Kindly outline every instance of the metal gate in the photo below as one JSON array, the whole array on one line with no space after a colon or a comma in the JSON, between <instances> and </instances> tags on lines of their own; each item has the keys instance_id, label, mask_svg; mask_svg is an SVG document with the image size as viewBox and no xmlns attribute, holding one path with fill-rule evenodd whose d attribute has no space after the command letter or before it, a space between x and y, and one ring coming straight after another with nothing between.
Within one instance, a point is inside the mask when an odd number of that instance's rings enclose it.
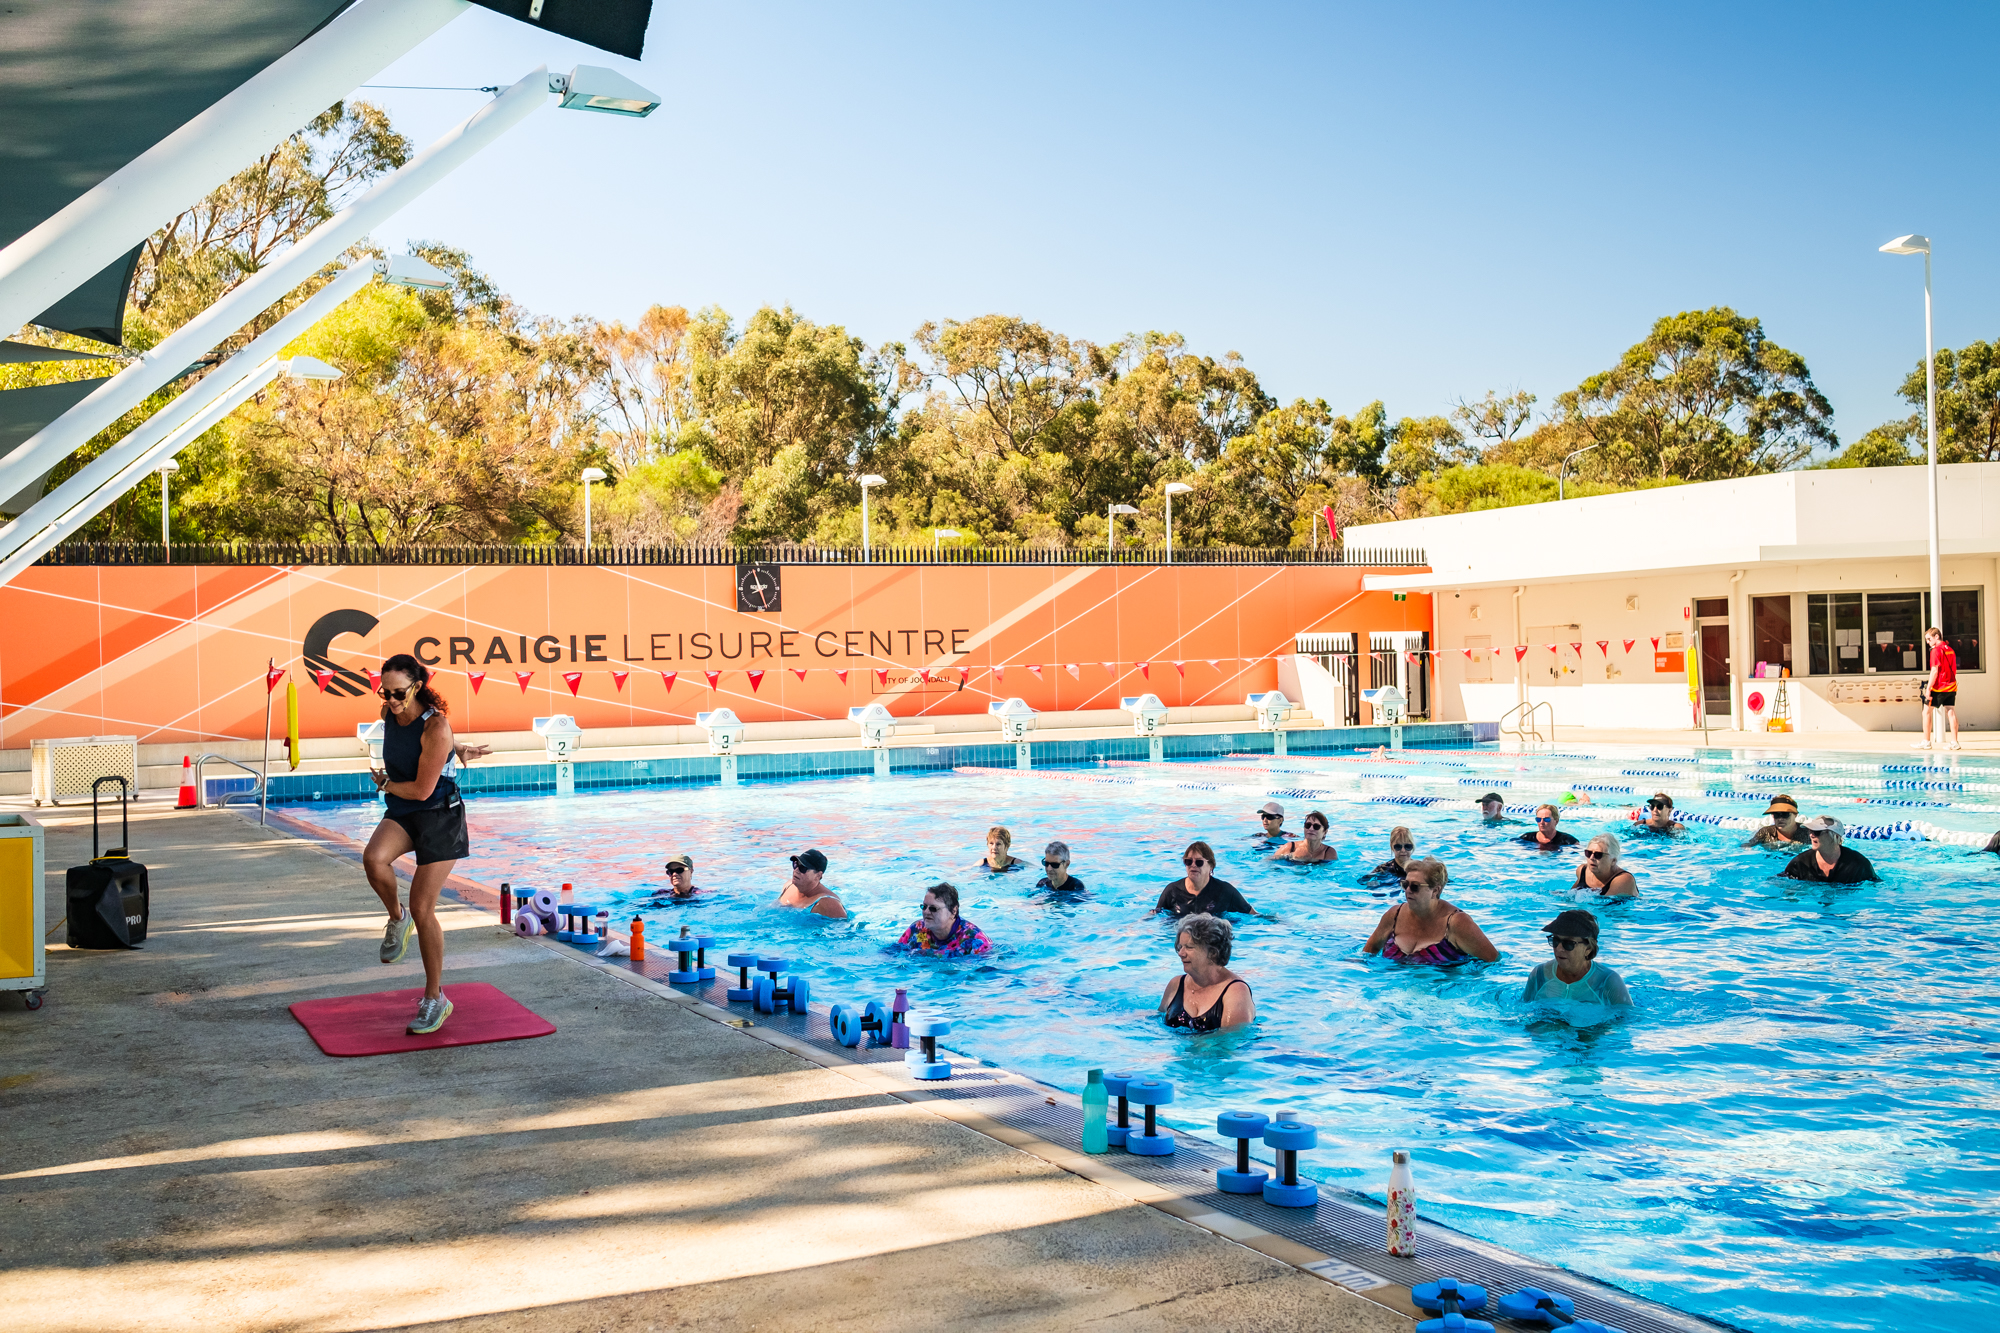
<instances>
[{"instance_id":1,"label":"metal gate","mask_svg":"<svg viewBox=\"0 0 2000 1333\"><path fill-rule=\"evenodd\" d=\"M1369 689L1394 685L1406 700L1405 717L1412 719L1428 719L1430 715L1430 678L1434 659L1429 652L1429 633L1424 631L1390 631L1370 634Z\"/></svg>"},{"instance_id":2,"label":"metal gate","mask_svg":"<svg viewBox=\"0 0 2000 1333\"><path fill-rule=\"evenodd\" d=\"M1361 690L1359 654L1353 633L1315 633L1296 635L1295 651L1314 660L1332 676L1338 688L1338 718L1324 719L1334 725L1358 726L1360 721Z\"/></svg>"}]
</instances>

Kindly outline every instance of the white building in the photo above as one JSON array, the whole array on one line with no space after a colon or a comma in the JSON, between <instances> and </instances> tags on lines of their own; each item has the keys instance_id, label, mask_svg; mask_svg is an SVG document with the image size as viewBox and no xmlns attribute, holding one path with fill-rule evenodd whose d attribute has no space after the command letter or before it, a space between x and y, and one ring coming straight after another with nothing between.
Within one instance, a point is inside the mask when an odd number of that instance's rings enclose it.
<instances>
[{"instance_id":1,"label":"white building","mask_svg":"<svg viewBox=\"0 0 2000 1333\"><path fill-rule=\"evenodd\" d=\"M1921 726L1917 684L1927 676L1920 634L1931 622L1924 467L1805 471L1355 527L1342 535L1357 547L1422 547L1432 574L1369 576L1368 588L1431 592L1439 720L1495 720L1524 700L1547 701L1563 725L1687 729L1694 721L1683 657L1685 646L1699 644L1710 723L1760 729L1777 702L1779 668L1790 668L1783 698L1796 731L1911 730ZM1989 624L2000 575L2000 462L1940 468L1942 624L1959 657L1961 726L2000 727L2000 683L1992 669Z\"/></svg>"}]
</instances>

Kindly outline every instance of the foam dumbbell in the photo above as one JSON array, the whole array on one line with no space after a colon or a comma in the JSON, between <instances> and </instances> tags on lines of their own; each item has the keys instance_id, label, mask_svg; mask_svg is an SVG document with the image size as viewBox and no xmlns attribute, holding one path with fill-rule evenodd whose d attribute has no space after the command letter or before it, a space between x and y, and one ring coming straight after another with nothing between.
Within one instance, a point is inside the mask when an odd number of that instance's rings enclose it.
<instances>
[{"instance_id":1,"label":"foam dumbbell","mask_svg":"<svg viewBox=\"0 0 2000 1333\"><path fill-rule=\"evenodd\" d=\"M1277 1151L1280 1177L1263 1182L1262 1193L1266 1203L1288 1207L1311 1207L1317 1204L1317 1187L1312 1182L1300 1182L1297 1172L1297 1152L1317 1146L1317 1130L1314 1126L1298 1121L1294 1112L1283 1112L1263 1130L1264 1143Z\"/></svg>"},{"instance_id":2,"label":"foam dumbbell","mask_svg":"<svg viewBox=\"0 0 2000 1333\"><path fill-rule=\"evenodd\" d=\"M893 1018L890 1010L880 1000L870 1000L862 1010L836 1004L829 1017L829 1026L835 1042L847 1047L858 1047L865 1041L874 1046L881 1046L889 1043Z\"/></svg>"},{"instance_id":3,"label":"foam dumbbell","mask_svg":"<svg viewBox=\"0 0 2000 1333\"><path fill-rule=\"evenodd\" d=\"M1107 1140L1110 1147L1124 1147L1130 1132L1129 1107L1127 1088L1134 1075L1127 1073L1108 1073L1103 1077L1107 1095L1116 1099L1115 1122L1107 1127Z\"/></svg>"},{"instance_id":4,"label":"foam dumbbell","mask_svg":"<svg viewBox=\"0 0 2000 1333\"><path fill-rule=\"evenodd\" d=\"M731 1003L748 1003L754 1001L754 989L750 975L751 970L759 965L759 956L753 953L734 953L727 955L727 967L739 969L739 986L726 989L726 1000Z\"/></svg>"},{"instance_id":5,"label":"foam dumbbell","mask_svg":"<svg viewBox=\"0 0 2000 1333\"><path fill-rule=\"evenodd\" d=\"M1144 1107L1143 1129L1137 1133L1128 1133L1125 1142L1126 1151L1133 1154L1155 1156L1171 1155L1175 1148L1174 1135L1159 1130L1156 1119L1156 1107L1172 1103L1174 1095L1173 1084L1153 1077L1128 1080L1125 1096L1133 1103Z\"/></svg>"},{"instance_id":6,"label":"foam dumbbell","mask_svg":"<svg viewBox=\"0 0 2000 1333\"><path fill-rule=\"evenodd\" d=\"M774 1013L786 1011L800 1015L807 1014L809 999L809 984L805 978L783 975L789 964L785 958L765 956L757 959L755 966L768 975L756 979L752 986L752 1004L759 1012Z\"/></svg>"},{"instance_id":7,"label":"foam dumbbell","mask_svg":"<svg viewBox=\"0 0 2000 1333\"><path fill-rule=\"evenodd\" d=\"M692 935L686 925L682 925L679 936L666 940L666 948L676 955L677 967L668 974L667 980L674 984L692 984L714 977L714 969L702 969L696 960L699 953L714 944L713 937Z\"/></svg>"},{"instance_id":8,"label":"foam dumbbell","mask_svg":"<svg viewBox=\"0 0 2000 1333\"><path fill-rule=\"evenodd\" d=\"M937 1039L952 1030L952 1024L947 1020L932 1018L918 1018L907 1022L910 1035L919 1041L920 1049L909 1052L904 1059L914 1078L926 1081L946 1080L951 1076L952 1067L948 1060L940 1059L937 1052Z\"/></svg>"},{"instance_id":9,"label":"foam dumbbell","mask_svg":"<svg viewBox=\"0 0 2000 1333\"><path fill-rule=\"evenodd\" d=\"M1594 1319L1574 1317L1574 1301L1569 1297L1534 1287L1525 1287L1515 1292L1497 1298L1496 1307L1498 1315L1519 1323L1572 1330L1576 1333L1622 1333Z\"/></svg>"},{"instance_id":10,"label":"foam dumbbell","mask_svg":"<svg viewBox=\"0 0 2000 1333\"><path fill-rule=\"evenodd\" d=\"M1218 1189L1223 1192L1241 1194L1258 1194L1269 1173L1253 1168L1249 1154L1250 1141L1261 1137L1270 1117L1257 1112L1229 1111L1217 1116L1217 1131L1221 1136L1236 1140L1236 1166L1234 1170L1220 1169L1216 1172Z\"/></svg>"},{"instance_id":11,"label":"foam dumbbell","mask_svg":"<svg viewBox=\"0 0 2000 1333\"><path fill-rule=\"evenodd\" d=\"M1468 1316L1460 1312L1453 1311L1432 1319L1421 1321L1416 1326L1416 1333L1496 1333L1495 1326L1490 1322Z\"/></svg>"},{"instance_id":12,"label":"foam dumbbell","mask_svg":"<svg viewBox=\"0 0 2000 1333\"><path fill-rule=\"evenodd\" d=\"M1431 1314L1476 1313L1484 1308L1487 1300L1487 1291L1483 1286L1453 1277L1448 1277L1412 1287L1412 1302L1419 1309Z\"/></svg>"}]
</instances>

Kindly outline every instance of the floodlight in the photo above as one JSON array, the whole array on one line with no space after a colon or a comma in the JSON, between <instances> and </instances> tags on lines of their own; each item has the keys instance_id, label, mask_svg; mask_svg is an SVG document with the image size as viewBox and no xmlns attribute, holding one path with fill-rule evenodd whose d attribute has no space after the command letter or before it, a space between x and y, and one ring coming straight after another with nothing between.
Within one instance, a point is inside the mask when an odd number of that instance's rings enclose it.
<instances>
[{"instance_id":1,"label":"floodlight","mask_svg":"<svg viewBox=\"0 0 2000 1333\"><path fill-rule=\"evenodd\" d=\"M298 380L321 381L331 381L343 378L343 372L327 363L314 357L301 355L290 358L284 364L284 373L290 378Z\"/></svg>"},{"instance_id":2,"label":"floodlight","mask_svg":"<svg viewBox=\"0 0 2000 1333\"><path fill-rule=\"evenodd\" d=\"M441 291L450 289L453 282L451 275L416 255L392 255L385 261L378 261L374 266L385 282L419 291Z\"/></svg>"},{"instance_id":3,"label":"floodlight","mask_svg":"<svg viewBox=\"0 0 2000 1333\"><path fill-rule=\"evenodd\" d=\"M566 75L550 75L549 90L560 95L562 108L583 110L638 117L649 116L661 103L655 94L613 70L601 67L579 65Z\"/></svg>"},{"instance_id":4,"label":"floodlight","mask_svg":"<svg viewBox=\"0 0 2000 1333\"><path fill-rule=\"evenodd\" d=\"M1928 238L1918 234L1909 234L1897 238L1879 247L1880 252L1902 255L1913 254L1929 254L1931 247Z\"/></svg>"}]
</instances>

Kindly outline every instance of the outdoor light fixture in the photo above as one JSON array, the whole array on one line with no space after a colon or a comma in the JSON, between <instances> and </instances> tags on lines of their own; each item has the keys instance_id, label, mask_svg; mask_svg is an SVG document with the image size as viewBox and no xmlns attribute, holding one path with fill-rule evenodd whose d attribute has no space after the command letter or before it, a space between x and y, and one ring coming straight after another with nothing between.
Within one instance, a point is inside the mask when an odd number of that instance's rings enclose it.
<instances>
[{"instance_id":1,"label":"outdoor light fixture","mask_svg":"<svg viewBox=\"0 0 2000 1333\"><path fill-rule=\"evenodd\" d=\"M1900 255L1923 254L1924 272L1927 463L1931 616L1929 623L1942 625L1939 516L1935 371L1935 358L1933 346L1931 278L1931 243L1925 235L1909 234L1897 238L1879 247L1880 252Z\"/></svg>"},{"instance_id":2,"label":"outdoor light fixture","mask_svg":"<svg viewBox=\"0 0 2000 1333\"><path fill-rule=\"evenodd\" d=\"M593 466L584 468L580 475L584 486L585 532L585 546L587 551L592 547L591 484L607 480L608 474L602 469Z\"/></svg>"},{"instance_id":3,"label":"outdoor light fixture","mask_svg":"<svg viewBox=\"0 0 2000 1333\"><path fill-rule=\"evenodd\" d=\"M648 116L660 106L660 99L650 91L608 68L580 65L565 75L549 75L549 92L560 95L562 108L638 117Z\"/></svg>"},{"instance_id":4,"label":"outdoor light fixture","mask_svg":"<svg viewBox=\"0 0 2000 1333\"><path fill-rule=\"evenodd\" d=\"M864 474L857 480L862 492L862 523L863 553L864 563L870 559L869 488L886 483L886 479L876 474Z\"/></svg>"},{"instance_id":5,"label":"outdoor light fixture","mask_svg":"<svg viewBox=\"0 0 2000 1333\"><path fill-rule=\"evenodd\" d=\"M1166 561L1171 564L1173 556L1172 499L1174 494L1191 492L1194 488L1190 485L1180 482L1170 482L1165 486L1166 546Z\"/></svg>"},{"instance_id":6,"label":"outdoor light fixture","mask_svg":"<svg viewBox=\"0 0 2000 1333\"><path fill-rule=\"evenodd\" d=\"M160 476L161 488L161 523L163 555L165 562L170 563L169 492L169 477L179 470L179 464L174 459L168 459L160 464L157 470Z\"/></svg>"},{"instance_id":7,"label":"outdoor light fixture","mask_svg":"<svg viewBox=\"0 0 2000 1333\"><path fill-rule=\"evenodd\" d=\"M374 263L375 270L387 283L420 291L442 291L451 288L453 280L451 275L417 256L404 254L390 256L387 260Z\"/></svg>"},{"instance_id":8,"label":"outdoor light fixture","mask_svg":"<svg viewBox=\"0 0 2000 1333\"><path fill-rule=\"evenodd\" d=\"M1115 529L1116 514L1136 515L1141 512L1135 507L1125 504L1112 504L1107 511L1107 553L1115 551L1116 527Z\"/></svg>"},{"instance_id":9,"label":"outdoor light fixture","mask_svg":"<svg viewBox=\"0 0 2000 1333\"><path fill-rule=\"evenodd\" d=\"M1600 447L1601 443L1586 446L1569 454L1565 457L1559 470L1559 501L1563 499L1565 495L1564 484L1568 467L1572 461L1583 454Z\"/></svg>"},{"instance_id":10,"label":"outdoor light fixture","mask_svg":"<svg viewBox=\"0 0 2000 1333\"><path fill-rule=\"evenodd\" d=\"M933 545L934 557L940 550L940 538L947 537L957 539L962 535L958 530L946 528L933 528Z\"/></svg>"}]
</instances>

